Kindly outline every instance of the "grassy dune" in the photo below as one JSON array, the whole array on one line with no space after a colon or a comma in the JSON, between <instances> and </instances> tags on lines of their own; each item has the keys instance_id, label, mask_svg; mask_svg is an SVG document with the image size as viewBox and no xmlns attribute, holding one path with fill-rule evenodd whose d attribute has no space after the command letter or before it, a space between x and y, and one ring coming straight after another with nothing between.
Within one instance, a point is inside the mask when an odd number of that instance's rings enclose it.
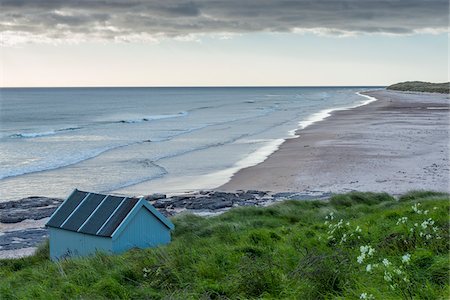
<instances>
[{"instance_id":1,"label":"grassy dune","mask_svg":"<svg viewBox=\"0 0 450 300\"><path fill-rule=\"evenodd\" d=\"M220 216L209 218L185 215L174 218L176 227L171 244L157 249L133 250L119 256L110 256L100 253L90 258L76 259L53 263L48 260L48 250L44 245L35 256L16 260L0 260L0 299L63 299L67 298L94 299L136 298L141 299L348 299L449 299L449 195L430 192L411 192L397 200L387 194L355 193L334 196L330 201L289 201L265 208L236 208Z\"/></svg>"},{"instance_id":2,"label":"grassy dune","mask_svg":"<svg viewBox=\"0 0 450 300\"><path fill-rule=\"evenodd\" d=\"M388 90L411 91L418 92L422 92L441 93L448 94L450 90L450 84L449 82L445 83L433 83L417 81L407 81L409 82L404 82L391 85L387 87Z\"/></svg>"}]
</instances>

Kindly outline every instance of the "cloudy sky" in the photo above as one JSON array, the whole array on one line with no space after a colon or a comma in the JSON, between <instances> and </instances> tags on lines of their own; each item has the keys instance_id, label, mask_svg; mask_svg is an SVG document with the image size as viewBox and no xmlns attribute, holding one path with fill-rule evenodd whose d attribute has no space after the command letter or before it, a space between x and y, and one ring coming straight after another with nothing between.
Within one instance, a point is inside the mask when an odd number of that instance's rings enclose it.
<instances>
[{"instance_id":1,"label":"cloudy sky","mask_svg":"<svg viewBox=\"0 0 450 300\"><path fill-rule=\"evenodd\" d=\"M448 46L449 0L327 0L270 1L264 0L209 0L191 1L169 0L162 1L124 0L0 0L0 31L1 37L0 86L192 86L255 85L384 85L404 80L448 81Z\"/></svg>"}]
</instances>

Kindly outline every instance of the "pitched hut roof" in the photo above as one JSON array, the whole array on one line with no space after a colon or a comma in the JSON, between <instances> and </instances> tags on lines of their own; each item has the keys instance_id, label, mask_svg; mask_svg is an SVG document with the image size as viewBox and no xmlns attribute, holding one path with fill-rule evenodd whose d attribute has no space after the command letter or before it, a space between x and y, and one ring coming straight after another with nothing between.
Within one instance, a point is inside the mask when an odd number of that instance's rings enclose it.
<instances>
[{"instance_id":1,"label":"pitched hut roof","mask_svg":"<svg viewBox=\"0 0 450 300\"><path fill-rule=\"evenodd\" d=\"M144 206L161 222L170 229L173 229L174 225L145 200L141 199L116 196L85 192L76 189L60 206L51 217L45 226L104 237L112 237L121 225L125 223L128 216L131 216L133 210L139 206Z\"/></svg>"}]
</instances>

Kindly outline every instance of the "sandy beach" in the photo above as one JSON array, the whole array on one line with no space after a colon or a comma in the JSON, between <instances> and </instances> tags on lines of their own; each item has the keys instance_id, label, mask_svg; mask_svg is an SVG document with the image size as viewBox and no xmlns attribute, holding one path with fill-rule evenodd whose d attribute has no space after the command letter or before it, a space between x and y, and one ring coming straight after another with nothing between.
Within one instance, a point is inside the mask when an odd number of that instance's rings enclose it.
<instances>
[{"instance_id":1,"label":"sandy beach","mask_svg":"<svg viewBox=\"0 0 450 300\"><path fill-rule=\"evenodd\" d=\"M400 194L412 190L424 189L449 192L449 125L449 96L445 94L411 93L382 90L363 93L379 100L366 105L349 110L335 112L326 119L297 132L300 137L285 141L278 150L258 165L241 170L228 182L217 190L231 191L242 189L269 190L274 192L283 191L316 191L325 192L370 191Z\"/></svg>"}]
</instances>

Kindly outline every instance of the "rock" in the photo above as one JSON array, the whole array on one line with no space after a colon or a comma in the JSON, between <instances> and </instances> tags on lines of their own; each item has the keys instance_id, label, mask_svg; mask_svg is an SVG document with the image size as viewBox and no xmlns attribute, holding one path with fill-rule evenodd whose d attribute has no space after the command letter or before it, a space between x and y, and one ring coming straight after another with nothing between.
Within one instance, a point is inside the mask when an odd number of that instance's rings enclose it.
<instances>
[{"instance_id":1,"label":"rock","mask_svg":"<svg viewBox=\"0 0 450 300\"><path fill-rule=\"evenodd\" d=\"M153 193L155 194L148 195L143 197L144 199L148 201L152 201L161 199L165 199L167 198L166 194L158 193Z\"/></svg>"},{"instance_id":2,"label":"rock","mask_svg":"<svg viewBox=\"0 0 450 300\"><path fill-rule=\"evenodd\" d=\"M214 210L226 208L231 207L233 206L233 202L228 200L224 201L218 202L214 204L213 203L212 209Z\"/></svg>"},{"instance_id":3,"label":"rock","mask_svg":"<svg viewBox=\"0 0 450 300\"><path fill-rule=\"evenodd\" d=\"M15 223L20 222L26 219L32 219L36 220L44 218L49 217L63 201L62 199L42 197L30 197L15 201L11 201L0 203L0 223Z\"/></svg>"},{"instance_id":4,"label":"rock","mask_svg":"<svg viewBox=\"0 0 450 300\"><path fill-rule=\"evenodd\" d=\"M35 247L44 241L44 240L48 235L47 230L43 228L32 228L28 229L13 231L6 232L0 235L0 250L14 250L18 249L31 247Z\"/></svg>"},{"instance_id":5,"label":"rock","mask_svg":"<svg viewBox=\"0 0 450 300\"><path fill-rule=\"evenodd\" d=\"M263 191L253 190L249 190L248 189L247 194L251 194L256 195L260 197L261 197L267 194L267 192Z\"/></svg>"}]
</instances>

